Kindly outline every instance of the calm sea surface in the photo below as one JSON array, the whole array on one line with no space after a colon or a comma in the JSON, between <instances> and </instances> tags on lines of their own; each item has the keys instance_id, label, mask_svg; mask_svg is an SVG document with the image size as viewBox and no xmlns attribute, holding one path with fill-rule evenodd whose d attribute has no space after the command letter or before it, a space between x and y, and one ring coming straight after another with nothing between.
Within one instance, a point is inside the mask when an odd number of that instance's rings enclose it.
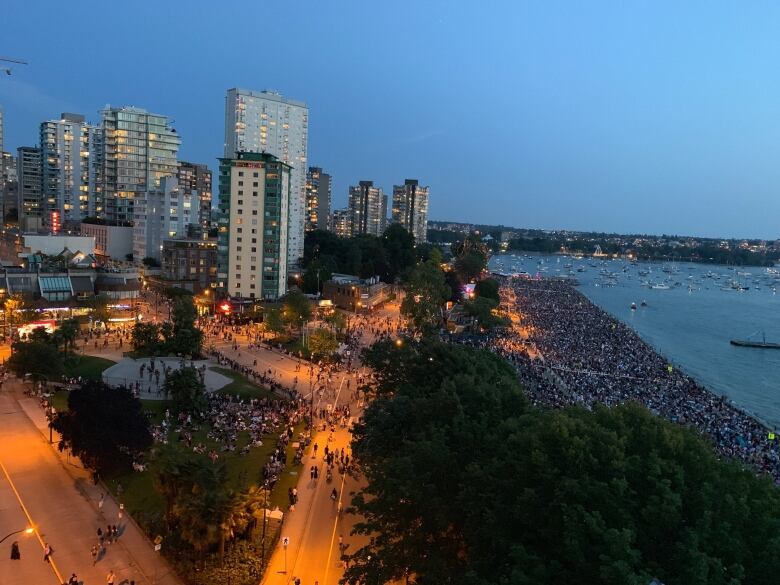
<instances>
[{"instance_id":1,"label":"calm sea surface","mask_svg":"<svg viewBox=\"0 0 780 585\"><path fill-rule=\"evenodd\" d=\"M578 259L567 257L528 255L496 255L490 261L491 270L508 273L528 272L532 276L567 276L580 281L579 290L593 302L634 328L639 335L668 359L711 390L729 397L740 407L775 427L780 427L780 350L733 347L728 341L733 338L761 339L763 333L767 341L780 342L780 276L758 267L734 267L684 263L631 263L621 260ZM637 309L631 310L631 303L636 303Z\"/></svg>"}]
</instances>

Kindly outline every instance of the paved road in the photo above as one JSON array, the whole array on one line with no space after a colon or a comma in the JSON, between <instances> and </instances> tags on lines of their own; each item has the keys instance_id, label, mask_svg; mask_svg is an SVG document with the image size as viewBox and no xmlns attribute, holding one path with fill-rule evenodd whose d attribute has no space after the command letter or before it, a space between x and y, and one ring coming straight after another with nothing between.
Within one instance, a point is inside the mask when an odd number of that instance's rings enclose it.
<instances>
[{"instance_id":1,"label":"paved road","mask_svg":"<svg viewBox=\"0 0 780 585\"><path fill-rule=\"evenodd\" d=\"M97 505L101 491L89 480L89 474L75 461L57 453L49 443L45 432L46 422L36 400L21 396L21 384L6 382L0 392L0 537L33 524L37 532L30 536L22 534L10 538L0 546L0 584L5 585L59 585L75 573L87 585L104 583L109 570L116 572L118 584L124 579L134 579L137 584L181 585L179 581L141 533L126 517L120 519L117 504L108 496L101 510ZM119 525L122 532L118 541L106 547L106 552L93 568L90 549L97 542L96 529L110 523ZM18 561L10 561L10 544L15 539L19 541L22 559ZM43 562L43 542L49 542L55 550L52 563Z\"/></svg>"}]
</instances>

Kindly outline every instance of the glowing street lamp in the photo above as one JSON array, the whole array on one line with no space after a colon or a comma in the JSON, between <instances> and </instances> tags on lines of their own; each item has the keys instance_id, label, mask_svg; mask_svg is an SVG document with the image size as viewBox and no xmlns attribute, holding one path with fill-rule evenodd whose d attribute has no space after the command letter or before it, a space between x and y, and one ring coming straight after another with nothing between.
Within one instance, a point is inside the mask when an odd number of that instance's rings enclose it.
<instances>
[{"instance_id":1,"label":"glowing street lamp","mask_svg":"<svg viewBox=\"0 0 780 585\"><path fill-rule=\"evenodd\" d=\"M14 531L8 534L1 539L0 538L0 543L1 543L10 537L16 534L23 533L27 535L33 534L34 530L31 526L26 528Z\"/></svg>"}]
</instances>

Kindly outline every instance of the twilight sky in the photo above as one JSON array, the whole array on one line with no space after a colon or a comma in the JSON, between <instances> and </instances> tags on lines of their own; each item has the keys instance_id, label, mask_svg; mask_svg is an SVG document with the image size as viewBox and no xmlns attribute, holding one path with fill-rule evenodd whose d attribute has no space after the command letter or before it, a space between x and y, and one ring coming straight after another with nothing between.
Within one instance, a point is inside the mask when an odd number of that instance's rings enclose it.
<instances>
[{"instance_id":1,"label":"twilight sky","mask_svg":"<svg viewBox=\"0 0 780 585\"><path fill-rule=\"evenodd\" d=\"M82 113L95 122L103 105L133 105L172 117L183 141L180 158L215 165L224 141L224 97L226 88L275 89L310 106L309 161L334 175L334 208L345 205L348 185L371 178L387 191L407 177L432 186L430 218L547 228L771 238L780 237L780 4L775 2L649 1L630 2L407 0L376 2L363 0L107 1L39 2L9 2L0 13L0 55L25 59L30 63L0 77L0 101L6 112L5 150L36 143L39 123L67 111Z\"/></svg>"}]
</instances>

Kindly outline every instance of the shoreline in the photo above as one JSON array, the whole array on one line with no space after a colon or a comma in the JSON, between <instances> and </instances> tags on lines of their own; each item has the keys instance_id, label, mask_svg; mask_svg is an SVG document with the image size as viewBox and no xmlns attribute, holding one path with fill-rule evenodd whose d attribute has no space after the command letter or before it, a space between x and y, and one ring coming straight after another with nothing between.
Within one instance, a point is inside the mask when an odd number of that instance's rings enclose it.
<instances>
[{"instance_id":1,"label":"shoreline","mask_svg":"<svg viewBox=\"0 0 780 585\"><path fill-rule=\"evenodd\" d=\"M776 482L780 482L780 452L771 427L755 415L740 408L730 398L715 393L670 361L628 325L597 305L571 283L555 279L501 278L501 295L504 308L520 314L520 323L531 330L527 338L545 358L544 364L531 357L525 349L516 324L508 334L491 336L490 347L513 364L532 402L554 407L576 404L589 408L598 403L610 406L629 401L639 402L656 415L704 434L721 456L739 460L758 472L771 474Z\"/></svg>"}]
</instances>

